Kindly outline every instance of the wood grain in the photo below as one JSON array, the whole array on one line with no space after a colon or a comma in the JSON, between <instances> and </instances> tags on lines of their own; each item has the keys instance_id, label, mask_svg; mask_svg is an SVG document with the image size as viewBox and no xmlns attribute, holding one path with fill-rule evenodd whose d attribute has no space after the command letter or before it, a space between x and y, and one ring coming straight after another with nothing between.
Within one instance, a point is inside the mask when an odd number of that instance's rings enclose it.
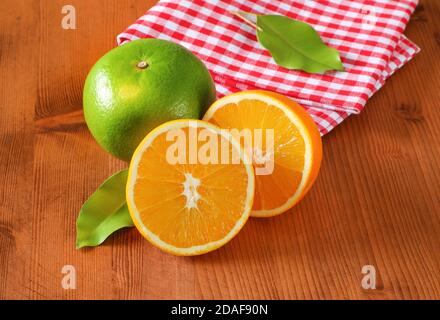
<instances>
[{"instance_id":1,"label":"wood grain","mask_svg":"<svg viewBox=\"0 0 440 320\"><path fill-rule=\"evenodd\" d=\"M190 258L180 258L167 255L152 247L133 229L118 233L99 248L75 251L75 223L80 206L104 179L126 165L109 156L97 146L82 121L82 87L86 74L95 61L115 44L115 36L156 1L132 0L68 1L77 8L78 30L63 30L60 25L63 1L1 0L0 9L0 299L96 299L177 298L200 299L222 298L259 299L440 299L440 19L440 1L423 0L405 33L422 48L422 52L387 82L386 86L372 98L362 115L351 118L324 138L324 160L320 177L309 195L289 213L267 220L252 219L230 244L208 255ZM377 290L363 290L361 268L365 265L374 265L379 273ZM64 290L61 286L63 265L74 265L79 279L76 290Z\"/></svg>"}]
</instances>

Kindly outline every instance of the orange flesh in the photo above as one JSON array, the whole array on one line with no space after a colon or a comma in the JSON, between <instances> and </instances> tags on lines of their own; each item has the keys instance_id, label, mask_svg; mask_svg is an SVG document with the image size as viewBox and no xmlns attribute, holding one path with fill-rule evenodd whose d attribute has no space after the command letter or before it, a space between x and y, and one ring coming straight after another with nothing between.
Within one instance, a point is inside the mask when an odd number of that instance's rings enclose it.
<instances>
[{"instance_id":1,"label":"orange flesh","mask_svg":"<svg viewBox=\"0 0 440 320\"><path fill-rule=\"evenodd\" d=\"M161 133L144 152L137 168L137 179L134 186L134 204L145 227L165 242L176 247L185 248L201 245L222 239L230 232L242 215L247 200L248 174L243 163L233 165L227 164L189 164L189 153L186 154L186 164L170 164L166 159L166 151L175 140L167 142L166 133ZM200 183L195 189L200 198L189 202L188 198L184 193L185 189L184 184L189 174ZM217 134L218 142L217 152L220 152L221 145L228 145L232 151L232 146L228 140ZM186 146L189 151L189 128L181 128L185 133L187 138ZM196 143L199 151L206 142L200 141ZM198 128L196 132L200 133L205 128ZM194 188L190 189L193 195Z\"/></svg>"},{"instance_id":2,"label":"orange flesh","mask_svg":"<svg viewBox=\"0 0 440 320\"><path fill-rule=\"evenodd\" d=\"M255 129L263 129L263 136L262 151L266 154L265 129L274 129L274 169L271 175L256 175L256 183L253 210L268 210L282 206L296 191L301 182L305 163L304 155L305 153L305 144L304 140L296 126L290 121L282 110L276 107L257 100L244 99L237 104L227 104L216 110L210 122L221 127L230 129L234 128L239 129L250 128L251 132Z\"/></svg>"}]
</instances>

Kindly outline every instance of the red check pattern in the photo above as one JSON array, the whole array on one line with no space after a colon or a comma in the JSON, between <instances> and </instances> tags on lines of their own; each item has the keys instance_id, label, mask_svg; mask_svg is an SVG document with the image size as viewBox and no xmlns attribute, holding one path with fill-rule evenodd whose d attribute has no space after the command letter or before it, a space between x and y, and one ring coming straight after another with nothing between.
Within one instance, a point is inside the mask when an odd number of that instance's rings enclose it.
<instances>
[{"instance_id":1,"label":"red check pattern","mask_svg":"<svg viewBox=\"0 0 440 320\"><path fill-rule=\"evenodd\" d=\"M407 23L419 0L322 0L318 1L304 0L281 1L277 0L255 0L251 1L231 0L162 0L117 37L119 45L140 38L152 37L175 41L189 49L205 62L216 83L219 96L242 90L253 89L263 89L279 92L292 98L305 107L314 119L322 134L329 132L351 114L361 112L368 99L383 86L385 80L406 63L418 52L419 48L403 35ZM268 52L257 42L254 29L230 13L234 11L242 11L260 14L280 14L309 23L317 30L326 44L339 50L346 72L329 72L322 74L311 74L300 71L290 70L277 66Z\"/></svg>"}]
</instances>

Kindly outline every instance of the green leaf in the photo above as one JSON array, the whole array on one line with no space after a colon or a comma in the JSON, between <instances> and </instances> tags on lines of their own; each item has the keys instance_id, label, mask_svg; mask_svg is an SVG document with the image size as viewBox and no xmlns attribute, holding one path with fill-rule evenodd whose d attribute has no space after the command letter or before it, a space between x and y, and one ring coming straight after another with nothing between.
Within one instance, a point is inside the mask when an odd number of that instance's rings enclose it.
<instances>
[{"instance_id":1,"label":"green leaf","mask_svg":"<svg viewBox=\"0 0 440 320\"><path fill-rule=\"evenodd\" d=\"M81 209L77 221L77 235L76 248L78 249L87 246L98 246L110 235L117 230L126 227L130 227L134 226L127 207L126 202L125 190L127 178L128 170L122 170L107 179L90 197L84 204Z\"/></svg>"},{"instance_id":2,"label":"green leaf","mask_svg":"<svg viewBox=\"0 0 440 320\"><path fill-rule=\"evenodd\" d=\"M281 66L290 69L297 69L312 73L321 73L330 70L336 70L343 71L344 67L340 59L339 53L336 49L326 46L316 31L309 24L280 15L258 15L256 24L257 28L257 36L259 41L272 55L276 63Z\"/></svg>"}]
</instances>

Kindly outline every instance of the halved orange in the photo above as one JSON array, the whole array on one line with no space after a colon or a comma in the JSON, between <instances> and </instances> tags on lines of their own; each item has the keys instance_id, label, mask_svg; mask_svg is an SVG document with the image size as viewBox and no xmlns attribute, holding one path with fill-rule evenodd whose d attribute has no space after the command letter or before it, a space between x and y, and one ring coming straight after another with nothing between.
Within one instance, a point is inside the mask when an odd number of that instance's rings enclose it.
<instances>
[{"instance_id":1,"label":"halved orange","mask_svg":"<svg viewBox=\"0 0 440 320\"><path fill-rule=\"evenodd\" d=\"M240 134L245 128L252 133L255 143L256 133L262 134L263 140L256 149L255 144L252 150L248 150L253 158L256 172L256 192L251 216L258 217L268 217L283 213L298 203L311 187L318 175L322 157L322 145L319 130L310 116L304 109L295 102L284 96L273 92L257 90L241 92L224 97L213 104L208 110L203 119L223 128L240 130ZM265 162L271 161L272 170L261 174L257 172L259 166L266 166ZM273 137L269 145L263 141L271 136L266 134L272 132ZM237 137L243 146L243 135Z\"/></svg>"},{"instance_id":2,"label":"halved orange","mask_svg":"<svg viewBox=\"0 0 440 320\"><path fill-rule=\"evenodd\" d=\"M142 235L154 245L167 252L177 255L197 255L214 250L225 244L239 232L249 217L253 202L254 192L254 175L252 163L238 142L230 135L212 124L198 120L174 120L166 123L151 131L140 144L134 153L129 169L126 192L128 208L135 225ZM223 163L215 160L215 155L225 148L239 156L235 163ZM201 155L208 156L204 160Z\"/></svg>"}]
</instances>

